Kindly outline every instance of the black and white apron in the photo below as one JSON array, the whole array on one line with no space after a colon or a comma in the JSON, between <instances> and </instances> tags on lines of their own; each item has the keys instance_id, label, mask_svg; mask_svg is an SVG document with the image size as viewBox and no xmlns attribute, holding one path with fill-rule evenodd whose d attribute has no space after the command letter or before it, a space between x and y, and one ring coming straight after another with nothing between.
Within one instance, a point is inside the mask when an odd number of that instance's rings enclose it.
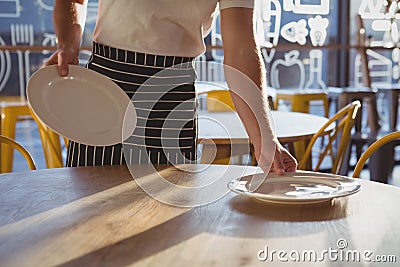
<instances>
[{"instance_id":1,"label":"black and white apron","mask_svg":"<svg viewBox=\"0 0 400 267\"><path fill-rule=\"evenodd\" d=\"M118 49L94 43L92 56L87 67L108 77L124 90L131 99L135 107L137 115L137 123L134 133L124 143L111 146L90 146L72 141L68 142L67 167L102 165L141 164L166 164L189 163L196 159L197 141L197 104L194 84L195 74L193 66L193 58L185 57L163 56L140 53Z\"/></svg>"}]
</instances>

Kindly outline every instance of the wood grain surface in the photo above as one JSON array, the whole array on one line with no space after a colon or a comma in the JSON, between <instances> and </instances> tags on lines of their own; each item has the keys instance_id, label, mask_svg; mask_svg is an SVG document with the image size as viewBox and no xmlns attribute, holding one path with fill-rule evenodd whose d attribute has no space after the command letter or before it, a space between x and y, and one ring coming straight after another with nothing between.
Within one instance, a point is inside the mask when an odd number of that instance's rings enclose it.
<instances>
[{"instance_id":1,"label":"wood grain surface","mask_svg":"<svg viewBox=\"0 0 400 267\"><path fill-rule=\"evenodd\" d=\"M358 262L333 261L326 256L322 262L299 261L281 262L276 255L263 262L257 258L261 249L293 251L315 250L319 256L322 251L330 248L338 250L337 241L344 238L348 245L343 250L372 251L371 257L378 255L395 255L400 262L400 218L398 206L400 202L400 188L361 180L362 190L354 195L323 204L290 206L268 204L248 199L230 192L220 199L210 204L194 208L181 208L159 202L142 191L124 166L51 169L0 175L0 266L197 266L381 266L375 263L369 263L362 259ZM164 177L172 182L182 181L187 185L212 180L213 176L226 171L226 166L216 165L205 168L201 165L195 165L184 171L160 165ZM257 173L259 169L251 167L230 166L231 179L247 174ZM144 174L143 167L135 166L132 170ZM398 263L383 263L382 266L398 266Z\"/></svg>"}]
</instances>

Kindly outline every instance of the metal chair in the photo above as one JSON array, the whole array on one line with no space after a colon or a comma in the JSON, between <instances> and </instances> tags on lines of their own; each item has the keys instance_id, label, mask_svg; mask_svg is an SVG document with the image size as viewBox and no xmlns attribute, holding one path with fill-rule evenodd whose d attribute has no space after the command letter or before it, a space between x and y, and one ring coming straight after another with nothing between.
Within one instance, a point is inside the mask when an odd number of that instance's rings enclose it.
<instances>
[{"instance_id":1,"label":"metal chair","mask_svg":"<svg viewBox=\"0 0 400 267\"><path fill-rule=\"evenodd\" d=\"M291 101L291 107L293 112L297 112L308 113L310 112L310 103L314 101L322 101L324 109L324 113L325 117L329 117L329 106L328 102L327 93L320 90L311 89L305 90L297 90L284 89L280 90L277 90L274 106L277 111L279 104L280 100L287 101Z\"/></svg>"},{"instance_id":2,"label":"metal chair","mask_svg":"<svg viewBox=\"0 0 400 267\"><path fill-rule=\"evenodd\" d=\"M45 159L47 168L59 168L64 167L64 164L62 156L62 146L60 140L60 135L53 131L46 125L34 114L32 110L31 111L32 117L37 124L42 144ZM66 147L68 143L67 138L62 137Z\"/></svg>"},{"instance_id":3,"label":"metal chair","mask_svg":"<svg viewBox=\"0 0 400 267\"><path fill-rule=\"evenodd\" d=\"M368 88L353 90L355 89L349 88L340 93L337 106L342 107L351 102L356 100L360 101L362 106L355 123L355 130L351 136L345 161L343 170L341 174L347 175L350 169L350 159L353 146L355 149L356 158L360 157L363 151L363 147L372 143L377 140L382 133L379 121L380 121L377 109L377 99L375 90ZM363 110L366 110L367 119L364 125Z\"/></svg>"},{"instance_id":4,"label":"metal chair","mask_svg":"<svg viewBox=\"0 0 400 267\"><path fill-rule=\"evenodd\" d=\"M11 146L11 148L15 149L20 152L25 159L26 159L28 166L30 170L36 170L36 167L31 155L30 154L22 145L10 138L5 136L0 135L0 143L4 143L2 144L5 145ZM1 154L2 158L3 157L9 156L8 152L7 154Z\"/></svg>"},{"instance_id":5,"label":"metal chair","mask_svg":"<svg viewBox=\"0 0 400 267\"><path fill-rule=\"evenodd\" d=\"M229 90L212 90L205 92L199 93L199 96L204 95L208 96L207 97L206 101L207 109L208 111L213 112L228 112L235 111L235 107L231 97L230 92ZM267 99L269 107L272 111L274 108L274 104L272 96L268 96L268 99Z\"/></svg>"},{"instance_id":6,"label":"metal chair","mask_svg":"<svg viewBox=\"0 0 400 267\"><path fill-rule=\"evenodd\" d=\"M0 127L0 134L9 138L13 140L15 139L17 122L25 119L30 118L29 107L25 97L15 96L2 96L0 99L0 115L1 120ZM13 150L10 146L5 146L1 148L1 154L3 155L0 166L1 168L0 172L11 172L13 163Z\"/></svg>"},{"instance_id":7,"label":"metal chair","mask_svg":"<svg viewBox=\"0 0 400 267\"><path fill-rule=\"evenodd\" d=\"M1 115L0 134L13 140L15 139L17 122L28 119L29 121L33 119L37 124L41 139L47 168L55 168L64 166L62 158L62 150L59 135L54 132L42 123L33 113L25 97L13 96L4 96L0 98L0 109ZM7 145L0 148L3 156L0 161L0 172L11 172L13 163L13 149Z\"/></svg>"},{"instance_id":8,"label":"metal chair","mask_svg":"<svg viewBox=\"0 0 400 267\"><path fill-rule=\"evenodd\" d=\"M329 153L332 163L331 173L338 174L341 168L350 140L351 131L355 123L357 114L361 106L360 101L354 101L343 108L330 118L313 137L308 145L303 157L300 161L298 168L300 169L307 170L319 171L322 163L322 162ZM329 138L319 154L318 162L314 168L312 166L312 150L314 145L319 138L322 138L326 136ZM334 124L336 126L330 131L326 130ZM333 148L337 149L336 154Z\"/></svg>"},{"instance_id":9,"label":"metal chair","mask_svg":"<svg viewBox=\"0 0 400 267\"><path fill-rule=\"evenodd\" d=\"M376 141L368 147L366 151L362 154L357 163L352 176L355 178L359 178L361 172L364 166L366 161L377 151L385 146L395 141L400 138L400 131L396 131L386 135ZM384 156L384 160L389 161L393 159L393 158L387 155L387 153L381 153L380 157ZM389 168L391 167L390 165Z\"/></svg>"}]
</instances>

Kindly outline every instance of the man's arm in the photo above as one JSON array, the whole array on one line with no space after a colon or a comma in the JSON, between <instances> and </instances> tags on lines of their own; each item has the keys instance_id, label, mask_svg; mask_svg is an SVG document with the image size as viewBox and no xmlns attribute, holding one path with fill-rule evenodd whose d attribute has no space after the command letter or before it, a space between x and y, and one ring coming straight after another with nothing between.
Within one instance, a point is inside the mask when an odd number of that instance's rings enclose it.
<instances>
[{"instance_id":1,"label":"man's arm","mask_svg":"<svg viewBox=\"0 0 400 267\"><path fill-rule=\"evenodd\" d=\"M66 76L68 73L68 64L78 64L78 57L86 16L86 12L87 0L56 0L54 5L53 14L53 20L54 28L58 41L57 45L58 49L44 65L47 66L57 64L61 76Z\"/></svg>"},{"instance_id":2,"label":"man's arm","mask_svg":"<svg viewBox=\"0 0 400 267\"><path fill-rule=\"evenodd\" d=\"M254 146L256 157L261 167L266 171L269 167L269 163L273 160L273 170L282 175L286 171L294 171L297 166L297 162L282 146L278 141L272 129L267 110L268 106L263 88L265 88L264 73L265 68L261 59L260 52L256 44L253 29L253 9L236 7L221 10L221 29L224 51L225 74L236 109Z\"/></svg>"}]
</instances>

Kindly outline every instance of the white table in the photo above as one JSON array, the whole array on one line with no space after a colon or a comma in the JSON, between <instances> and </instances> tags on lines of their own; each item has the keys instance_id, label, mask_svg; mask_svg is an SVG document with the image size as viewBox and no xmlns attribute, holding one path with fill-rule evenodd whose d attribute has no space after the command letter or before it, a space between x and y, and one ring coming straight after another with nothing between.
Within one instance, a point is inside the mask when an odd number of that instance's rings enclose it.
<instances>
[{"instance_id":1,"label":"white table","mask_svg":"<svg viewBox=\"0 0 400 267\"><path fill-rule=\"evenodd\" d=\"M235 112L209 112L202 109L199 113L199 142L203 144L202 163L210 162L214 158L219 163L224 163L223 159L238 155L247 154L252 152L252 147L249 143L248 135L237 113ZM276 134L279 140L283 144L288 144L290 152L295 155L298 160L301 159L310 140L313 136L328 120L326 117L304 113L295 112L271 111L272 116L275 126ZM327 134L335 127L332 125L326 129ZM294 148L294 142L297 142L296 147L296 151ZM214 144L216 147L216 151L214 151ZM208 139L212 142L207 142Z\"/></svg>"},{"instance_id":2,"label":"white table","mask_svg":"<svg viewBox=\"0 0 400 267\"><path fill-rule=\"evenodd\" d=\"M199 139L211 139L217 143L215 144L226 144L230 142L241 143L248 143L248 136L242 123L237 113L235 112L210 112L202 110L198 112L199 120ZM272 116L275 126L276 134L280 142L285 143L309 139L329 120L326 117L304 113L295 112L271 111ZM333 129L333 126L328 129Z\"/></svg>"}]
</instances>

